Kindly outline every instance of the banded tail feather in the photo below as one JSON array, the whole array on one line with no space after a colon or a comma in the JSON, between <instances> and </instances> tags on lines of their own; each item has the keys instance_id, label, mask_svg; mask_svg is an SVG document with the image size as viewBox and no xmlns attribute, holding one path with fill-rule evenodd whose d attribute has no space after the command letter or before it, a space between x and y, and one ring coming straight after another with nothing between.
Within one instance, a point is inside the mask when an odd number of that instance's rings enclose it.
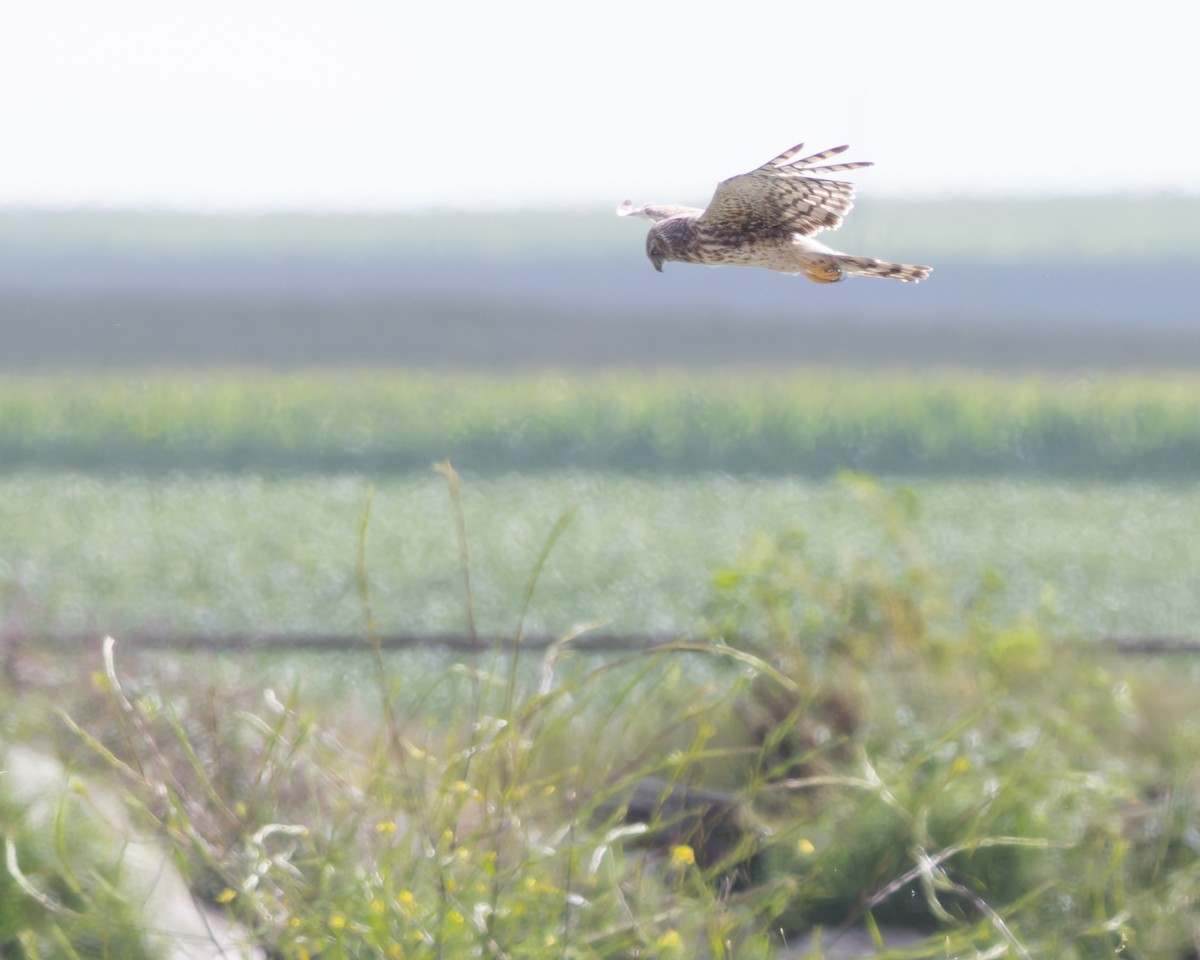
<instances>
[{"instance_id":1,"label":"banded tail feather","mask_svg":"<svg viewBox=\"0 0 1200 960\"><path fill-rule=\"evenodd\" d=\"M832 258L843 273L894 279L910 283L916 283L928 277L933 270L929 266L895 263L873 258L838 254Z\"/></svg>"}]
</instances>

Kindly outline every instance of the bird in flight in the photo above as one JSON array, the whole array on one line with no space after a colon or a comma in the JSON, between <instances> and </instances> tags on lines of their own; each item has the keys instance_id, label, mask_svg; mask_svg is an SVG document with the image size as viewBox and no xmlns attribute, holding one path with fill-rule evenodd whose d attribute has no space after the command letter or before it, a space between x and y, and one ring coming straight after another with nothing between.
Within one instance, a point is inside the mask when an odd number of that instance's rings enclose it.
<instances>
[{"instance_id":1,"label":"bird in flight","mask_svg":"<svg viewBox=\"0 0 1200 960\"><path fill-rule=\"evenodd\" d=\"M646 242L647 255L658 271L669 260L717 266L730 265L760 267L790 274L802 274L817 283L839 282L849 275L875 276L915 283L929 276L932 267L896 263L842 253L814 239L822 230L839 228L852 207L854 188L851 183L811 176L869 167L871 162L824 162L848 149L845 144L794 160L804 145L799 143L753 171L720 182L706 210L676 205L646 204L636 208L628 199L617 208L618 215L653 220Z\"/></svg>"}]
</instances>

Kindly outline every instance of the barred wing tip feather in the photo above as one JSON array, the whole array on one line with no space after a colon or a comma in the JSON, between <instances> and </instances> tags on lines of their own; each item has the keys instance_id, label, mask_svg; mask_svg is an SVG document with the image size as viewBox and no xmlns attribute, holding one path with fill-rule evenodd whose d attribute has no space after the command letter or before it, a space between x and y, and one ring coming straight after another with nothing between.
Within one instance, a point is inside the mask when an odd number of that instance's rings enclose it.
<instances>
[{"instance_id":1,"label":"barred wing tip feather","mask_svg":"<svg viewBox=\"0 0 1200 960\"><path fill-rule=\"evenodd\" d=\"M827 173L865 168L875 165L870 161L858 161L822 164L819 162L838 155L850 148L848 144L827 149L797 160L790 159L803 149L804 144L800 143L777 156L758 169L766 171L794 173L800 175L808 175L814 173Z\"/></svg>"}]
</instances>

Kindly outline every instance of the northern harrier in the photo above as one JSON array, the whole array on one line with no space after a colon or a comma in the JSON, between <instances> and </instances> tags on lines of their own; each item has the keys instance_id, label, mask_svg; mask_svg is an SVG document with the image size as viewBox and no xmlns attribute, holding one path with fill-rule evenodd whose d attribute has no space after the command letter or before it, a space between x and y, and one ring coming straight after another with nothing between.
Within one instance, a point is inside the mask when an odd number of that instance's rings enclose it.
<instances>
[{"instance_id":1,"label":"northern harrier","mask_svg":"<svg viewBox=\"0 0 1200 960\"><path fill-rule=\"evenodd\" d=\"M837 229L852 206L854 187L847 182L810 176L872 166L870 162L820 163L845 151L847 146L836 147L796 160L791 159L804 148L800 143L753 171L720 182L706 210L676 205L647 204L635 208L629 199L620 205L617 214L654 220L647 237L646 252L657 271L669 260L717 266L734 265L761 267L790 274L803 274L817 283L837 282L852 274L882 277L915 283L929 276L931 267L895 263L841 253L813 239L822 229Z\"/></svg>"}]
</instances>

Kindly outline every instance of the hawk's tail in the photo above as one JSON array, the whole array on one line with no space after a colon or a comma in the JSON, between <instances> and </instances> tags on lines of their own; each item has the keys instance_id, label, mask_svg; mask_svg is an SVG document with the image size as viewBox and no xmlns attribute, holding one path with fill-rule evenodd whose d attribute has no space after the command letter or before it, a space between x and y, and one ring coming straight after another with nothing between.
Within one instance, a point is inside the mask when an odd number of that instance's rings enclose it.
<instances>
[{"instance_id":1,"label":"hawk's tail","mask_svg":"<svg viewBox=\"0 0 1200 960\"><path fill-rule=\"evenodd\" d=\"M894 279L910 283L916 283L928 277L932 271L932 267L894 263L872 258L838 254L833 259L845 274L854 274Z\"/></svg>"}]
</instances>

